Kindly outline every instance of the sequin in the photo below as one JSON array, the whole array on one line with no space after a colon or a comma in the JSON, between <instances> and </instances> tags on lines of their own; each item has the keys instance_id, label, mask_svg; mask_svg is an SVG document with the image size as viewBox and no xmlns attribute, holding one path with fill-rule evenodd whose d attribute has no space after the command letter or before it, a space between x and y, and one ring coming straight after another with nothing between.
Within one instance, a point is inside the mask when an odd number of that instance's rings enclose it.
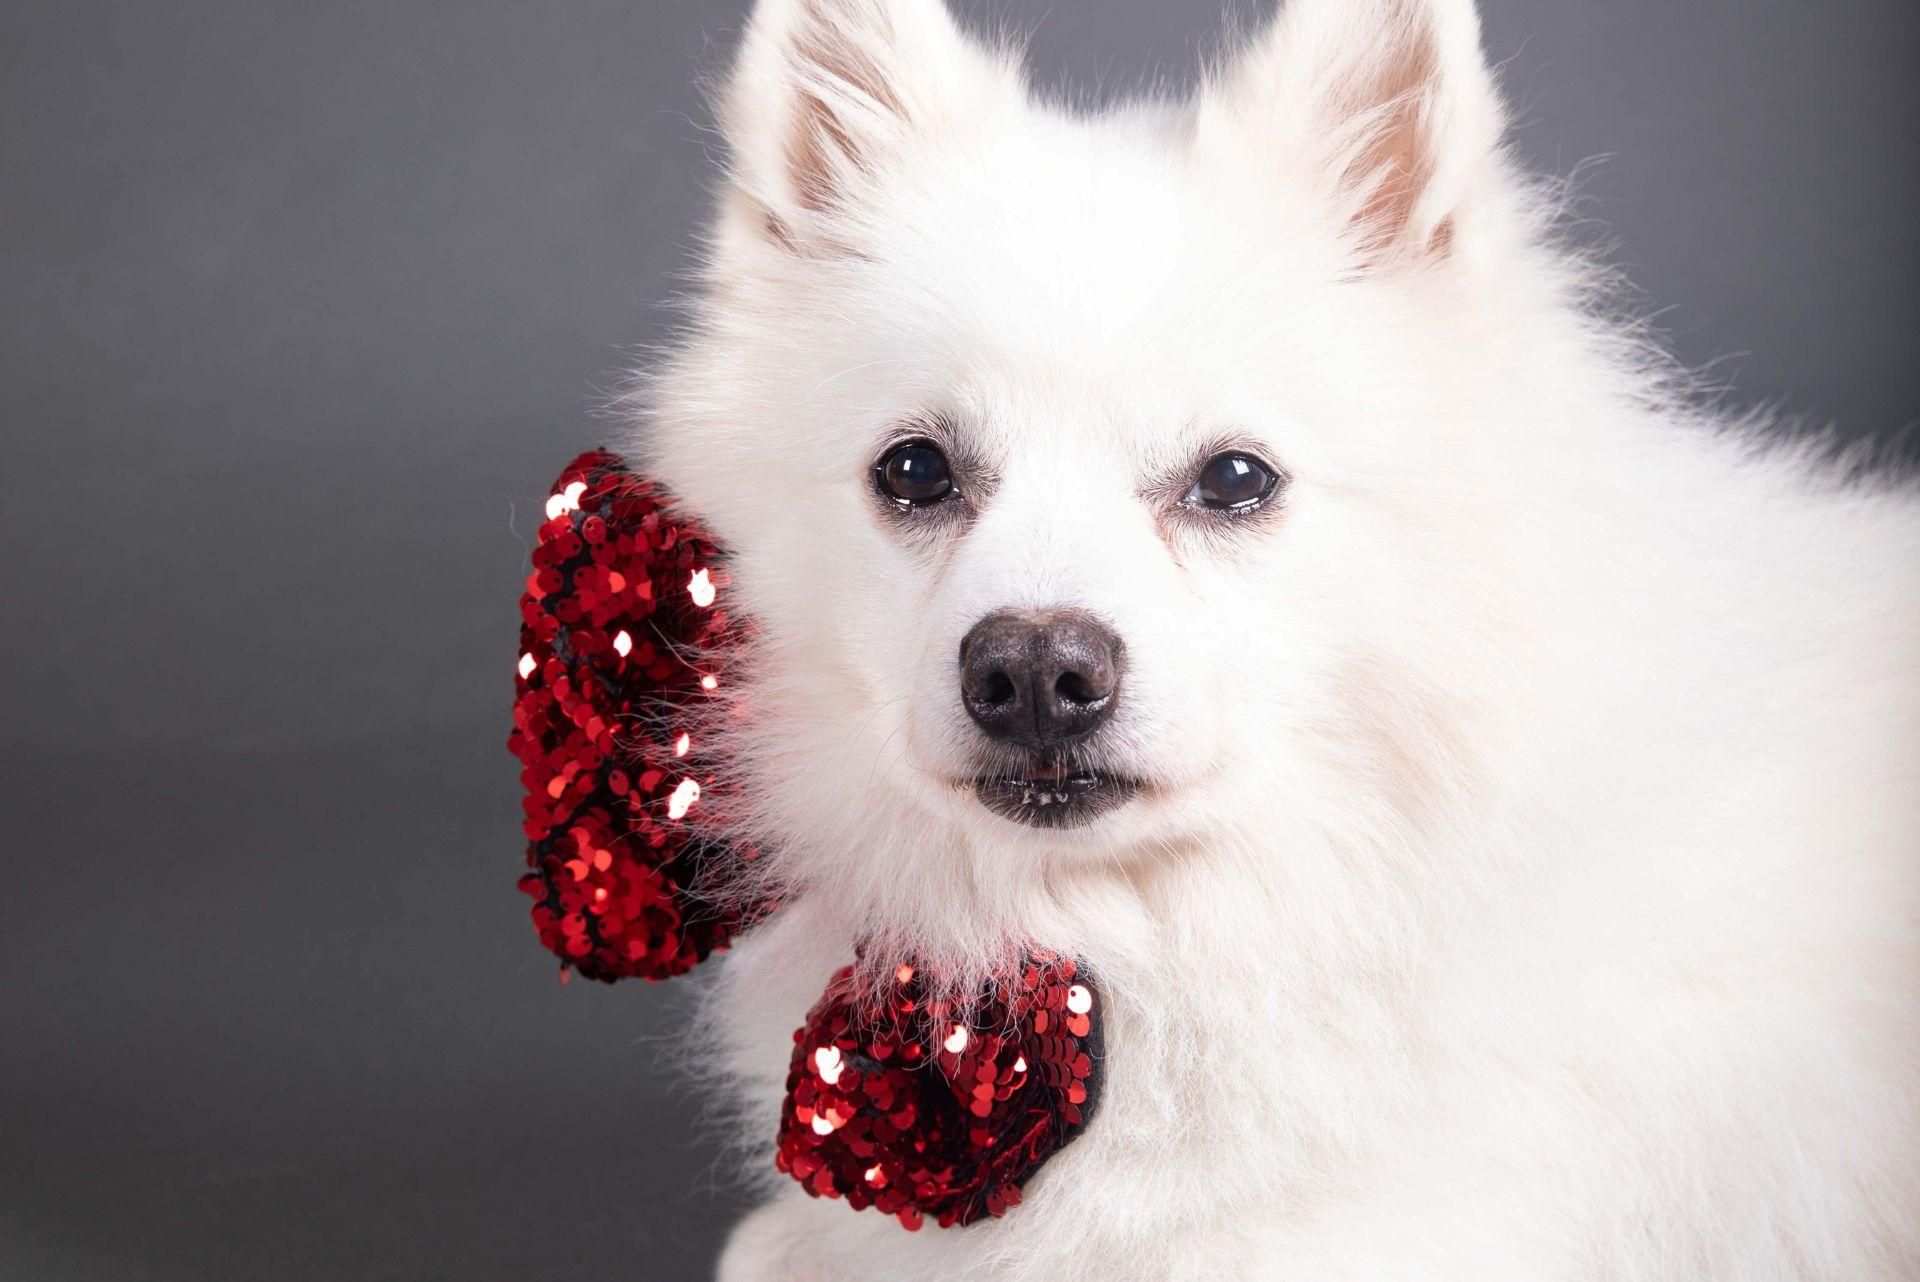
<instances>
[{"instance_id":1,"label":"sequin","mask_svg":"<svg viewBox=\"0 0 1920 1282\"><path fill-rule=\"evenodd\" d=\"M687 586L690 598L696 606L703 608L711 607L715 602L718 591L711 577L710 570L703 567L693 573Z\"/></svg>"},{"instance_id":2,"label":"sequin","mask_svg":"<svg viewBox=\"0 0 1920 1282\"><path fill-rule=\"evenodd\" d=\"M670 796L668 804L668 814L670 819L677 820L684 818L701 796L701 787L697 781L689 779L681 782Z\"/></svg>"}]
</instances>

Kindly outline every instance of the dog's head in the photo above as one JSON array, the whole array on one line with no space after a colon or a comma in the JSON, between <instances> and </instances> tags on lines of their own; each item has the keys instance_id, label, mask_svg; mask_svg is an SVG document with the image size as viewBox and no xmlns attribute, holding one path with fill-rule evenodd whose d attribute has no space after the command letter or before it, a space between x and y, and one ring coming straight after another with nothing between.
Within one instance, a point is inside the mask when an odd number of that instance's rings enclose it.
<instances>
[{"instance_id":1,"label":"dog's head","mask_svg":"<svg viewBox=\"0 0 1920 1282\"><path fill-rule=\"evenodd\" d=\"M1529 502L1507 479L1528 445L1501 340L1552 292L1524 285L1527 207L1499 154L1500 121L1469 0L1292 0L1274 28L1189 102L1140 104L1089 116L1033 102L1013 62L965 38L937 0L761 0L721 106L731 165L692 326L650 392L645 460L734 550L738 590L763 635L741 742L761 807L803 871L851 896L911 886L929 912L995 867L1016 875L1236 836L1312 813L1328 826L1363 795L1413 816L1448 787L1450 741L1481 652L1503 628L1500 603Z\"/></svg>"}]
</instances>

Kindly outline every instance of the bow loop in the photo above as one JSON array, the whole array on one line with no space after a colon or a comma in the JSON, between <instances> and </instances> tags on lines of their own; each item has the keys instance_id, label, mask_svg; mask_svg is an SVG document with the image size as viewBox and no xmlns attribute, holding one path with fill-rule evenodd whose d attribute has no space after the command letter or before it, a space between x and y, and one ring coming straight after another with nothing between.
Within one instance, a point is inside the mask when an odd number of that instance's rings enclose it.
<instances>
[{"instance_id":1,"label":"bow loop","mask_svg":"<svg viewBox=\"0 0 1920 1282\"><path fill-rule=\"evenodd\" d=\"M862 990L852 966L839 972L796 1036L775 1162L813 1195L845 1199L857 1210L875 1206L915 1230L930 1216L942 1227L968 1224L1018 1205L1026 1181L1084 1128L1097 1085L1098 1058L1093 988L1071 958L1029 960L963 1004L932 996L928 978L908 963L899 967L880 993Z\"/></svg>"}]
</instances>

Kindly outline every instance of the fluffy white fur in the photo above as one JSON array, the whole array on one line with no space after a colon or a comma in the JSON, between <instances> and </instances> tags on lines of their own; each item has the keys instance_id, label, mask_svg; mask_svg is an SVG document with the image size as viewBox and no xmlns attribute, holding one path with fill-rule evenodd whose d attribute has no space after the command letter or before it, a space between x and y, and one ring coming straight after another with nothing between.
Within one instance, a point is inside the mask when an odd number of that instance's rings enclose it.
<instances>
[{"instance_id":1,"label":"fluffy white fur","mask_svg":"<svg viewBox=\"0 0 1920 1282\"><path fill-rule=\"evenodd\" d=\"M915 1235L775 1178L721 1265L726 1282L886 1279L1914 1279L1920 1268L1920 510L1901 486L1711 421L1629 327L1608 318L1592 266L1558 245L1547 188L1515 173L1469 0L1298 0L1190 103L1145 103L1091 116L1032 101L1012 58L965 39L937 0L761 0L721 107L732 163L689 333L649 384L637 452L734 549L736 599L762 633L732 727L785 911L723 961L713 994L743 1095L739 1134L765 1164L794 1027L858 938L892 938L959 967L1032 939L1082 956L1100 975L1110 1053L1103 1110L1004 1221ZM957 643L988 612L1060 604L1098 612L1124 637L1130 663L1106 760L1154 782L1151 794L1087 828L1046 834L991 816L960 786L978 742L957 695ZM867 478L892 433L937 414L994 473L967 519L916 533L882 517ZM1293 476L1278 521L1211 528L1171 519L1153 486L1224 444L1254 448Z\"/></svg>"}]
</instances>

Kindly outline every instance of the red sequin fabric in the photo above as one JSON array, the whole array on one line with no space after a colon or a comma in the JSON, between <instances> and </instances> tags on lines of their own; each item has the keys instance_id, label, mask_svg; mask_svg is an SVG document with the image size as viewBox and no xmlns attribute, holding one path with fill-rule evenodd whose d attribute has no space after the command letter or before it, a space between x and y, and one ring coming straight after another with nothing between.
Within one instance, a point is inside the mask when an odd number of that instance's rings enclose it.
<instances>
[{"instance_id":1,"label":"red sequin fabric","mask_svg":"<svg viewBox=\"0 0 1920 1282\"><path fill-rule=\"evenodd\" d=\"M725 774L695 740L746 632L720 599L728 583L723 558L711 540L611 452L593 451L578 458L558 477L546 506L524 598L511 749L522 765L528 872L521 879L540 939L570 970L601 981L679 976L724 946L751 921L703 896L733 858L719 817ZM860 987L854 966L840 971L798 1032L774 1160L810 1192L894 1215L907 1227L965 1225L1017 1206L1026 1181L1084 1126L1095 1099L1100 1051L1096 992L1073 960L1037 951L965 1002L941 1000L912 964L900 965L878 992Z\"/></svg>"},{"instance_id":2,"label":"red sequin fabric","mask_svg":"<svg viewBox=\"0 0 1920 1282\"><path fill-rule=\"evenodd\" d=\"M878 1208L914 1231L930 1218L943 1227L969 1224L1018 1206L1025 1182L1084 1126L1094 1101L1100 1055L1095 990L1070 959L1038 954L960 1007L929 999L925 982L912 965L901 965L881 992L861 991L852 966L841 971L796 1033L775 1163L813 1195L846 1199L854 1209Z\"/></svg>"},{"instance_id":3,"label":"red sequin fabric","mask_svg":"<svg viewBox=\"0 0 1920 1282\"><path fill-rule=\"evenodd\" d=\"M580 455L558 478L548 500L521 606L522 626L511 749L521 763L529 871L521 880L540 939L566 966L594 980L662 979L683 973L728 942L742 922L696 897L725 848L706 821L716 783L693 743L697 705L715 699L739 627L718 599L727 579L719 552L698 527L676 515L660 493L605 450Z\"/></svg>"}]
</instances>

